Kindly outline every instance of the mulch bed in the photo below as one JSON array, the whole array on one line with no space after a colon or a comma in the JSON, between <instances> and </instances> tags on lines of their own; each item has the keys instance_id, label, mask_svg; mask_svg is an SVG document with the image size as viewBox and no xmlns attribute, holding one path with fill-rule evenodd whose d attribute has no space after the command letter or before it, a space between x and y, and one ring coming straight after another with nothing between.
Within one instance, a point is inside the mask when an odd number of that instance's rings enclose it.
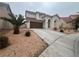
<instances>
[{"instance_id":1,"label":"mulch bed","mask_svg":"<svg viewBox=\"0 0 79 59\"><path fill-rule=\"evenodd\" d=\"M0 56L14 57L17 57L15 56L20 57L38 57L48 46L48 44L41 39L37 34L32 31L29 32L31 32L31 36L30 37L26 37L25 34L25 32L28 30L22 30L21 28L20 32L21 30L20 34L16 35L13 34L13 31L10 31L10 32L3 34L9 38L9 41L11 45L8 47L4 49L0 50Z\"/></svg>"}]
</instances>

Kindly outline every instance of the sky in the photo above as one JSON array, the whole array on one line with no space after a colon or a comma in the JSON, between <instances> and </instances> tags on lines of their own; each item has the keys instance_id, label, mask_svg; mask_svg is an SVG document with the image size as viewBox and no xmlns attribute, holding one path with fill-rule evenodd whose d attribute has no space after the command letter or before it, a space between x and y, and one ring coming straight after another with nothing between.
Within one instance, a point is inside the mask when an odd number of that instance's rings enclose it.
<instances>
[{"instance_id":1,"label":"sky","mask_svg":"<svg viewBox=\"0 0 79 59\"><path fill-rule=\"evenodd\" d=\"M7 2L10 6L11 9L13 13L18 15L19 14L25 15L25 11L27 10L36 12L37 11L45 13L53 16L53 15L58 14L60 16L68 16L72 14L74 14L78 12L79 12L79 2Z\"/></svg>"}]
</instances>

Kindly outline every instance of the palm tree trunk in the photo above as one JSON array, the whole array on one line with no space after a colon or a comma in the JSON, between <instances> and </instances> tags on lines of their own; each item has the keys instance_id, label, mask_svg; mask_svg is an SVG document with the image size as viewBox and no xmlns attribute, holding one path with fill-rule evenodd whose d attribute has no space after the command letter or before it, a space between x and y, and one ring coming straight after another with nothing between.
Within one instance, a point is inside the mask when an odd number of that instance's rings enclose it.
<instances>
[{"instance_id":1,"label":"palm tree trunk","mask_svg":"<svg viewBox=\"0 0 79 59\"><path fill-rule=\"evenodd\" d=\"M19 28L20 27L15 25L14 28L14 34L19 34L20 33Z\"/></svg>"}]
</instances>

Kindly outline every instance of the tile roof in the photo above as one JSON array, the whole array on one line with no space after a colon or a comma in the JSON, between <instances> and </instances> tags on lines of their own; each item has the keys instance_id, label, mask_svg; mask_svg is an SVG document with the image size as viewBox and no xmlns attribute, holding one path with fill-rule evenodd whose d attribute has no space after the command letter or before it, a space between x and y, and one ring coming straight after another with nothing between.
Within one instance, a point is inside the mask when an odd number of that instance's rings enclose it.
<instances>
[{"instance_id":1,"label":"tile roof","mask_svg":"<svg viewBox=\"0 0 79 59\"><path fill-rule=\"evenodd\" d=\"M35 18L30 17L26 17L26 20L29 20L33 22L43 22L45 20L38 20Z\"/></svg>"},{"instance_id":2,"label":"tile roof","mask_svg":"<svg viewBox=\"0 0 79 59\"><path fill-rule=\"evenodd\" d=\"M71 22L73 19L70 17L60 17L60 19L62 19L66 22Z\"/></svg>"},{"instance_id":3,"label":"tile roof","mask_svg":"<svg viewBox=\"0 0 79 59\"><path fill-rule=\"evenodd\" d=\"M72 16L79 16L78 14L74 14L76 15L69 15Z\"/></svg>"}]
</instances>

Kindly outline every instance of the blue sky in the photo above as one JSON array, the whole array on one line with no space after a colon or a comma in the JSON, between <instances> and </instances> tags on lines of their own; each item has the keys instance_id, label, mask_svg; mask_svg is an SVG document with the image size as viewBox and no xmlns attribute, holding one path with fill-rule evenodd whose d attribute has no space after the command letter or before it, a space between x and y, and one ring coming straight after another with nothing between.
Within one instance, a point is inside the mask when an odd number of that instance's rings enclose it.
<instances>
[{"instance_id":1,"label":"blue sky","mask_svg":"<svg viewBox=\"0 0 79 59\"><path fill-rule=\"evenodd\" d=\"M60 16L68 16L77 12L79 12L79 2L7 2L10 6L13 13L16 14L20 14L25 15L25 11L28 10L33 11L37 11L41 12L52 15L57 14Z\"/></svg>"}]
</instances>

